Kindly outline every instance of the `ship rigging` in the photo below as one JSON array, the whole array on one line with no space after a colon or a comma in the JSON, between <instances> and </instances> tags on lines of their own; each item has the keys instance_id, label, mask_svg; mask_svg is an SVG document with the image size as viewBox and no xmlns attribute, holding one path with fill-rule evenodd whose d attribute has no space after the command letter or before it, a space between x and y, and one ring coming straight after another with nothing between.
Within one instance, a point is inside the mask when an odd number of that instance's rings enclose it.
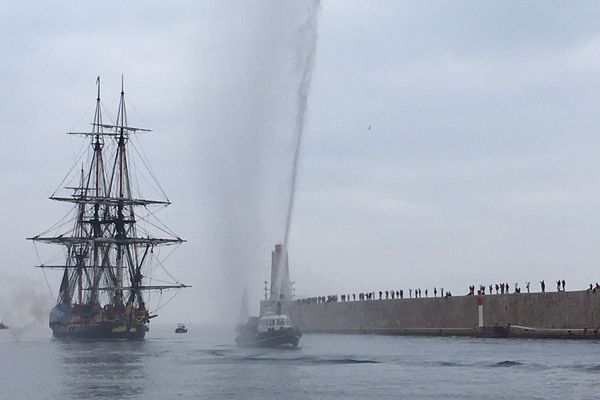
<instances>
[{"instance_id":1,"label":"ship rigging","mask_svg":"<svg viewBox=\"0 0 600 400\"><path fill-rule=\"evenodd\" d=\"M100 78L98 77L95 110L90 132L67 132L88 138L90 145L81 157L88 155L77 177L73 178L72 170L49 198L54 201L72 203L71 218L61 222L44 232L28 239L42 243L58 244L66 250L65 262L40 264L39 268L63 270L56 306L50 312L50 326L55 336L90 338L143 338L150 319L156 316L150 314L144 293L150 290L182 289L188 286L175 280L156 255L160 247L177 245L186 242L157 219L153 207L165 207L171 204L152 172L133 143L131 138L138 133L152 132L148 129L128 126L123 79L115 123L104 124L100 91ZM140 167L132 158L138 154L151 179L164 199L144 199L139 190L140 183L136 174ZM161 268L172 282L154 280L164 284L152 284L152 273ZM58 191L69 178L74 185L64 187L72 191L72 195L59 195ZM134 150L133 156L129 150L132 146ZM153 235L158 230L162 236Z\"/></svg>"}]
</instances>

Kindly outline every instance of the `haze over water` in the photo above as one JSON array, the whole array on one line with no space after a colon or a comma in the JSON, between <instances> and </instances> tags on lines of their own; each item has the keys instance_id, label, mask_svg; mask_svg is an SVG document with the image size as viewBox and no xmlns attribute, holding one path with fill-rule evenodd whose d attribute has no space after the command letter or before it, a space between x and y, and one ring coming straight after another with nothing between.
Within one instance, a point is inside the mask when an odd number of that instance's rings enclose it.
<instances>
[{"instance_id":1,"label":"haze over water","mask_svg":"<svg viewBox=\"0 0 600 400\"><path fill-rule=\"evenodd\" d=\"M600 384L600 363L597 357L598 342L576 341L403 337L367 335L305 335L298 350L240 349L233 345L233 330L227 327L193 325L187 334L175 335L173 326L152 326L146 341L64 342L50 339L48 329L44 327L28 332L18 341L7 331L0 331L1 376L0 399L198 399L379 399L394 398L427 399L596 399Z\"/></svg>"},{"instance_id":2,"label":"haze over water","mask_svg":"<svg viewBox=\"0 0 600 400\"><path fill-rule=\"evenodd\" d=\"M319 43L316 47L316 2L232 0L227 2L121 3L6 3L0 18L0 52L5 55L0 72L5 96L0 96L0 118L5 128L0 171L4 191L0 237L6 251L0 254L0 315L14 329L0 332L0 399L380 399L596 399L600 388L598 342L320 335L305 334L297 351L247 350L234 347L234 328L192 324L187 335L174 335L170 322L234 320L242 286L248 282L251 306L256 308L268 270L270 249L280 240L287 242L294 210L290 263L298 294L355 293L387 287L444 287L458 294L470 284L567 279L569 288L583 289L597 280L600 194L600 111L600 2L571 4L466 2L326 1L319 12ZM170 271L194 288L184 291L160 312L144 342L62 342L53 340L46 324L50 303L60 283L60 274L44 276L35 268L35 250L23 239L53 224L66 211L46 199L72 162L73 142L62 133L73 126L95 95L95 76L103 75L107 102L117 93L122 72L134 106L156 133L143 138L152 165L174 204L165 211L166 223L189 242L169 260ZM294 208L294 195L307 107L310 115L305 141L301 189ZM309 104L306 96L315 50L317 54Z\"/></svg>"}]
</instances>

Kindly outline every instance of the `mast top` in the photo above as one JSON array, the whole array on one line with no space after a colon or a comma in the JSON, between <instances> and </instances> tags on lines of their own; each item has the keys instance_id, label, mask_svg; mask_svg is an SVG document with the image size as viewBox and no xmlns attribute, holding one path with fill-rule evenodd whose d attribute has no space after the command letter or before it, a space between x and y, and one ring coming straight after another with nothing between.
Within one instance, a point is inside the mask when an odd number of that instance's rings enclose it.
<instances>
[{"instance_id":1,"label":"mast top","mask_svg":"<svg viewBox=\"0 0 600 400\"><path fill-rule=\"evenodd\" d=\"M124 74L122 74L121 79L121 95L124 95Z\"/></svg>"},{"instance_id":2,"label":"mast top","mask_svg":"<svg viewBox=\"0 0 600 400\"><path fill-rule=\"evenodd\" d=\"M96 81L98 93L97 96L97 101L100 101L100 76L98 76Z\"/></svg>"}]
</instances>

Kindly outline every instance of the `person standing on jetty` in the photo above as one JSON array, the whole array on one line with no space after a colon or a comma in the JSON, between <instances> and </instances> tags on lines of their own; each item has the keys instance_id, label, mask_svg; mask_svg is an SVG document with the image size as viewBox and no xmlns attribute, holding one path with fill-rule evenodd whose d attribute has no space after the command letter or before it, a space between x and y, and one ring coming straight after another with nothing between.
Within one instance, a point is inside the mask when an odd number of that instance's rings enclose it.
<instances>
[{"instance_id":1,"label":"person standing on jetty","mask_svg":"<svg viewBox=\"0 0 600 400\"><path fill-rule=\"evenodd\" d=\"M541 290L543 294L545 291L545 283L543 279L541 282L540 280Z\"/></svg>"}]
</instances>

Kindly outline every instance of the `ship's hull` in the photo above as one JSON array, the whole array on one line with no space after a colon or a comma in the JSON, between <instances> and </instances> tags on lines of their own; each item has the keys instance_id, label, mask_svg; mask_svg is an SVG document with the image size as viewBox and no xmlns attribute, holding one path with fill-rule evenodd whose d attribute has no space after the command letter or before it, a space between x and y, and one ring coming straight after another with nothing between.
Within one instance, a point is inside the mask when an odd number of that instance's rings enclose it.
<instances>
[{"instance_id":1,"label":"ship's hull","mask_svg":"<svg viewBox=\"0 0 600 400\"><path fill-rule=\"evenodd\" d=\"M301 331L296 327L292 327L283 329L272 329L265 332L261 332L243 326L238 329L238 334L236 337L236 342L238 346L243 347L297 347L297 346L302 335Z\"/></svg>"},{"instance_id":2,"label":"ship's hull","mask_svg":"<svg viewBox=\"0 0 600 400\"><path fill-rule=\"evenodd\" d=\"M121 308L123 309L102 308L92 306L68 305L60 304L51 309L49 325L53 332L54 337L64 339L94 339L98 340L111 339L120 339L137 340L144 339L148 320L148 314L146 310Z\"/></svg>"}]
</instances>

